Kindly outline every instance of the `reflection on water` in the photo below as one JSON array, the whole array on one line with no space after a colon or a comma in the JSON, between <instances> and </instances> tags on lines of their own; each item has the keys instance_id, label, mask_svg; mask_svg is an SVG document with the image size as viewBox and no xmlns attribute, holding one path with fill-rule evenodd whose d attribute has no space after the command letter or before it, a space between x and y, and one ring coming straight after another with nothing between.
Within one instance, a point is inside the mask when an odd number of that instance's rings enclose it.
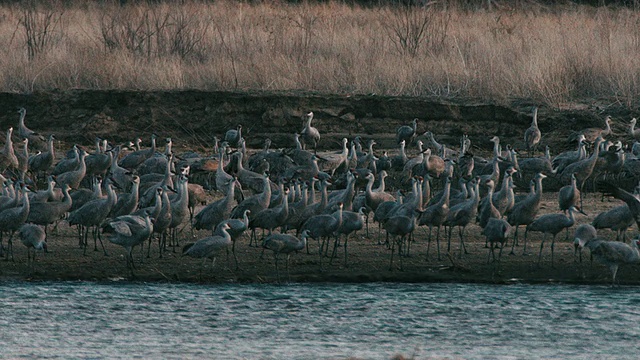
<instances>
[{"instance_id":1,"label":"reflection on water","mask_svg":"<svg viewBox=\"0 0 640 360\"><path fill-rule=\"evenodd\" d=\"M0 358L59 358L136 357L147 358L292 359L345 358L388 359L396 354L421 358L439 357L486 358L624 358L635 357L640 347L640 298L635 287L612 288L592 286L524 285L505 286L462 284L374 284L218 285L162 284L31 283L0 283Z\"/></svg>"}]
</instances>

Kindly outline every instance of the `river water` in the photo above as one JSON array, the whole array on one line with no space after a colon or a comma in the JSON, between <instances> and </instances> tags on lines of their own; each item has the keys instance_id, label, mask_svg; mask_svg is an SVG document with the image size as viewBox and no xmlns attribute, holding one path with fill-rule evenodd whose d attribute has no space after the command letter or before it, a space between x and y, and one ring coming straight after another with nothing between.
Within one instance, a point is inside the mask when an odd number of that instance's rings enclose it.
<instances>
[{"instance_id":1,"label":"river water","mask_svg":"<svg viewBox=\"0 0 640 360\"><path fill-rule=\"evenodd\" d=\"M545 285L409 284L364 284L220 285L57 282L46 283L0 282L0 358L197 358L232 359L331 359L353 357L369 359L388 359L398 354L419 359L436 357L484 359L557 358L637 358L640 347L640 296L636 287Z\"/></svg>"}]
</instances>

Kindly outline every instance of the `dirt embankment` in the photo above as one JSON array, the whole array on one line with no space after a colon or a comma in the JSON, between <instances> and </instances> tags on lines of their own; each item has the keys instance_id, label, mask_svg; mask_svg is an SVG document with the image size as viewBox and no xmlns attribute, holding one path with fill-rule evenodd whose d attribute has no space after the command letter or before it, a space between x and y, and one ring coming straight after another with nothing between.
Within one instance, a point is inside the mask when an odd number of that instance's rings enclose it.
<instances>
[{"instance_id":1,"label":"dirt embankment","mask_svg":"<svg viewBox=\"0 0 640 360\"><path fill-rule=\"evenodd\" d=\"M297 92L288 93L177 91L171 92L93 91L72 91L37 93L27 95L6 93L0 94L0 102L5 110L0 116L1 129L17 125L18 116L15 110L22 106L28 110L26 124L44 134L53 133L62 143L91 145L97 135L114 141L128 141L138 137L146 139L154 132L161 137L172 136L178 148L202 150L210 146L215 135L219 137L227 130L242 124L249 147L260 148L265 137L272 138L274 148L291 146L293 133L302 129L301 115L312 110L316 118L315 126L321 130L323 137L319 147L323 149L338 149L341 137L360 135L364 138L375 138L378 143L377 148L394 148L393 138L396 128L418 117L418 131L433 131L437 140L447 144L458 145L461 134L468 134L475 149L490 150L491 144L488 140L491 135L499 135L502 143L522 147L522 134L531 122L531 110L535 103L526 101L514 101L507 106L466 99L447 101L425 98L394 97L370 95L326 95ZM541 146L550 145L554 154L567 148L566 137L572 131L587 127L603 127L605 115L613 115L615 132L625 135L630 118L638 115L638 111L621 105L612 105L601 101L566 106L560 110L541 107L539 113L539 125L543 134Z\"/></svg>"}]
</instances>

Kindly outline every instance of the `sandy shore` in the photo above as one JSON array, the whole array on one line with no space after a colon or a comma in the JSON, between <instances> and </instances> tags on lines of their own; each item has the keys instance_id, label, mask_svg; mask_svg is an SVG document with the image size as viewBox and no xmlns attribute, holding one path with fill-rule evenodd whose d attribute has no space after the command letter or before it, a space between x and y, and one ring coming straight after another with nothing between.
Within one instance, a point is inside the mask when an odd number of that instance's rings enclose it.
<instances>
[{"instance_id":1,"label":"sandy shore","mask_svg":"<svg viewBox=\"0 0 640 360\"><path fill-rule=\"evenodd\" d=\"M441 239L442 259L437 261L435 249L435 235L428 261L426 255L428 229L420 228L416 232L410 255L402 259L402 270L397 255L390 268L390 250L378 243L377 224L371 224L369 238L363 229L348 241L348 266L345 266L343 248L338 249L338 255L329 265L329 258L323 258L324 270L320 270L317 242L310 241L311 255L304 251L291 256L290 269L290 282L476 282L502 284L519 283L559 283L606 284L610 282L609 269L598 263L589 264L588 250L584 251L582 265L574 260L573 228L570 232L570 240L566 242L564 233L558 235L555 247L555 261L552 267L550 260L550 236L544 248L542 264L538 267L537 260L542 234L530 233L527 257L522 255L522 244L515 249L516 255L509 255L510 246L505 250L499 263L487 263L488 248L477 224L467 227L465 242L469 253L459 259L459 242L454 228L451 256L446 255L446 240ZM232 257L220 256L213 269L209 261L203 269L201 260L180 256L180 247L159 259L156 243L152 248L150 257L143 257L144 263L140 263L140 248L133 250L136 261L135 277L131 277L125 265L123 248L105 241L106 257L101 250L93 252L93 241L89 240L89 248L85 256L79 247L75 228L70 228L62 221L57 233L50 234L48 242L49 252L43 256L39 252L33 271L27 266L27 249L18 241L14 241L14 261L0 261L0 280L7 281L124 281L222 283L264 283L277 281L273 254L268 250L260 260L261 248L249 247L248 233L236 245L240 269L236 270ZM589 195L585 203L585 210L589 216L576 215L577 224L589 222L600 212L621 204L617 199L606 199L603 203L598 196ZM619 284L640 284L640 266L623 266L618 273ZM543 200L541 214L557 211L557 193L546 193ZM180 235L180 246L206 236L207 232L200 231L192 234L187 226ZM615 233L602 229L599 234L611 240L615 239ZM288 281L282 257L280 273L282 282ZM6 235L3 244L7 245Z\"/></svg>"}]
</instances>

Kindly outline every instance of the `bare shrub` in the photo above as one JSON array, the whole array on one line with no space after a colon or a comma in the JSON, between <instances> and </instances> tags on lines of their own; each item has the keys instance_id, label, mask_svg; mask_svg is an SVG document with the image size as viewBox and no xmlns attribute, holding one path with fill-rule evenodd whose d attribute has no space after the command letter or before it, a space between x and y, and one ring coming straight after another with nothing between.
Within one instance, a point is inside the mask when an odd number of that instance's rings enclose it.
<instances>
[{"instance_id":1,"label":"bare shrub","mask_svg":"<svg viewBox=\"0 0 640 360\"><path fill-rule=\"evenodd\" d=\"M21 14L19 19L18 26L22 29L28 57L30 61L46 50L53 44L59 40L62 35L62 20L64 12L64 8L56 1L43 4L33 0L21 3Z\"/></svg>"},{"instance_id":2,"label":"bare shrub","mask_svg":"<svg viewBox=\"0 0 640 360\"><path fill-rule=\"evenodd\" d=\"M402 1L397 4L393 4L389 9L391 15L386 23L384 23L387 35L393 43L400 54L413 57L421 53L423 49L433 53L438 53L444 45L450 18L447 12L443 12L438 9L435 2L429 2L425 4L423 1Z\"/></svg>"},{"instance_id":3,"label":"bare shrub","mask_svg":"<svg viewBox=\"0 0 640 360\"><path fill-rule=\"evenodd\" d=\"M104 46L108 51L123 50L146 57L147 60L164 56L176 56L182 59L188 59L203 60L206 56L206 47L205 40L209 27L209 22L196 14L197 8L186 6L175 6L169 7L159 4L152 4L143 6L135 5L120 7L113 7L100 18L101 39Z\"/></svg>"}]
</instances>

